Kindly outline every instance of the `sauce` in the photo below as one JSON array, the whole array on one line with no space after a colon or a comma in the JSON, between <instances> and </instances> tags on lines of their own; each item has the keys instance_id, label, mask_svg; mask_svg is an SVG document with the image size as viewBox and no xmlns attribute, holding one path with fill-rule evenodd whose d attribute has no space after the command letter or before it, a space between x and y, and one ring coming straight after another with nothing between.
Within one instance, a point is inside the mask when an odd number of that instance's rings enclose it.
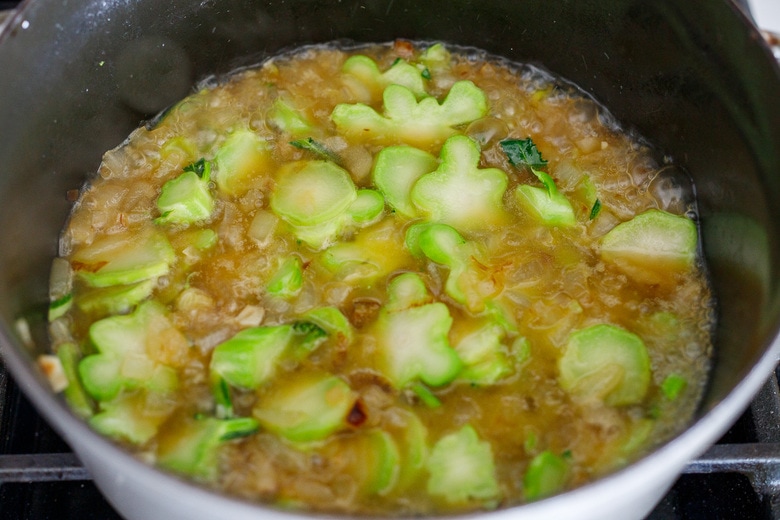
<instances>
[{"instance_id":1,"label":"sauce","mask_svg":"<svg viewBox=\"0 0 780 520\"><path fill-rule=\"evenodd\" d=\"M618 126L605 109L566 83L534 67L509 63L473 50L398 43L349 49L326 46L302 49L205 85L106 155L95 179L85 186L64 231L52 281L51 337L70 380L69 401L95 428L131 448L139 457L233 495L287 507L351 514L429 514L510 506L576 487L623 466L679 431L692 416L705 384L711 351L712 303L703 266L696 253L695 204L685 175L657 158L650 145ZM650 224L611 233L644 213ZM659 227L671 229L669 237L656 238Z\"/></svg>"}]
</instances>

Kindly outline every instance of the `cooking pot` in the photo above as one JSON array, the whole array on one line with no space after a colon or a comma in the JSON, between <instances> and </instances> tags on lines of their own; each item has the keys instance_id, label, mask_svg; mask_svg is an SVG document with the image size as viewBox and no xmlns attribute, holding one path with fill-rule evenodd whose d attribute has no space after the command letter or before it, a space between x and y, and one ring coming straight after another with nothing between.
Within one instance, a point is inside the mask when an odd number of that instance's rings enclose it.
<instances>
[{"instance_id":1,"label":"cooking pot","mask_svg":"<svg viewBox=\"0 0 780 520\"><path fill-rule=\"evenodd\" d=\"M481 514L493 518L642 518L671 485L686 463L714 442L739 415L777 363L780 298L780 71L758 33L735 5L726 1L626 0L451 0L447 2L395 1L251 0L39 0L23 2L0 35L0 336L3 359L25 393L80 457L109 501L128 519L297 518L301 515L224 497L149 467L96 433L71 413L60 396L53 394L34 360L47 350L45 319L49 264L57 252L58 234L71 208L67 196L96 170L103 152L118 145L135 126L190 92L196 81L249 65L290 46L343 39L360 42L396 39L437 40L478 47L516 61L536 63L574 82L610 109L620 122L645 136L692 176L698 195L703 247L718 300L714 363L708 388L691 427L639 461L590 485L532 504Z\"/></svg>"}]
</instances>

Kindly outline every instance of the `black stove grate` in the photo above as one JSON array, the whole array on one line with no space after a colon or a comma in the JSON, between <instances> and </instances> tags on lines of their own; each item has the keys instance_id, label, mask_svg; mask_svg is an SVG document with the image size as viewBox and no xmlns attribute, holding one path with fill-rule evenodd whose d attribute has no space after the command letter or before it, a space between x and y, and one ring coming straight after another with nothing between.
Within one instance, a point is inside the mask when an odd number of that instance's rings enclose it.
<instances>
[{"instance_id":1,"label":"black stove grate","mask_svg":"<svg viewBox=\"0 0 780 520\"><path fill-rule=\"evenodd\" d=\"M778 388L778 374L774 373L749 408L722 439L701 457L688 465L685 472L647 520L690 520L767 519L780 520L780 392ZM0 363L0 518L11 520L117 520L122 519L98 492L89 475L69 448L38 414L26 399Z\"/></svg>"}]
</instances>

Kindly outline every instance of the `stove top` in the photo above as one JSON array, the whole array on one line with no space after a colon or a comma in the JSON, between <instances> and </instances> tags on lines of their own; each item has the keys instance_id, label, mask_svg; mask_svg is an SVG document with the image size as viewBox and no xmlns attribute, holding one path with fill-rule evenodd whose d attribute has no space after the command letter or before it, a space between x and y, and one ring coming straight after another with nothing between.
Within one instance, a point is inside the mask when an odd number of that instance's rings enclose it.
<instances>
[{"instance_id":1,"label":"stove top","mask_svg":"<svg viewBox=\"0 0 780 520\"><path fill-rule=\"evenodd\" d=\"M780 519L780 394L778 368L748 409L718 443L689 465L647 520ZM97 490L90 476L70 449L37 413L7 373L0 359L0 518L12 520L122 520ZM741 0L750 8L759 27L780 34L780 0ZM0 1L0 11L15 7L18 1Z\"/></svg>"}]
</instances>

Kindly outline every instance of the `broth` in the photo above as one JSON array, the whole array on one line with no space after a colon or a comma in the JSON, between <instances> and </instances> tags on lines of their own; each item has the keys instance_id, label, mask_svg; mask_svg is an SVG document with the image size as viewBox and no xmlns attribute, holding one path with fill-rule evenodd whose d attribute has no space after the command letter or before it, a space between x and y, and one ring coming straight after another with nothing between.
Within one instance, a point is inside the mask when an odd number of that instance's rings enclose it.
<instances>
[{"instance_id":1,"label":"broth","mask_svg":"<svg viewBox=\"0 0 780 520\"><path fill-rule=\"evenodd\" d=\"M205 85L105 155L96 178L83 188L61 239L61 255L53 265L50 317L54 350L68 380L66 398L97 429L151 462L232 495L286 507L351 514L419 515L495 508L531 501L576 487L627 464L682 429L693 414L705 384L711 351L712 301L697 245L693 191L686 176L639 138L621 128L601 106L565 82L531 66L509 63L470 49L397 41L392 44L355 48L325 46L300 49Z\"/></svg>"}]
</instances>

